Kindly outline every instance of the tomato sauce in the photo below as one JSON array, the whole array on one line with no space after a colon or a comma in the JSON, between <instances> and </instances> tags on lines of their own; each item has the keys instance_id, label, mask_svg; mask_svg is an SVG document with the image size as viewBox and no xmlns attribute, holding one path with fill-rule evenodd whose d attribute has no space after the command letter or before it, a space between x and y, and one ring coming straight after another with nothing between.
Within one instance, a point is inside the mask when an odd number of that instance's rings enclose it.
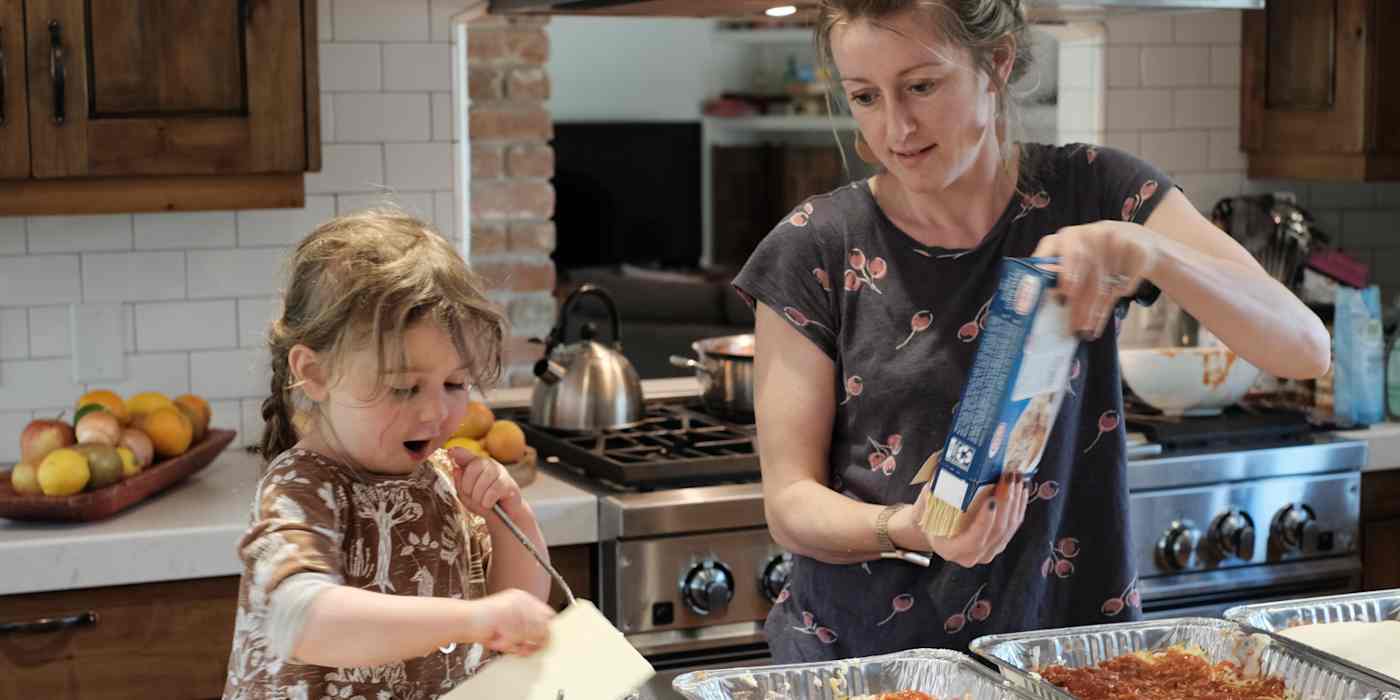
<instances>
[{"instance_id":1,"label":"tomato sauce","mask_svg":"<svg viewBox=\"0 0 1400 700\"><path fill-rule=\"evenodd\" d=\"M1286 700L1285 687L1282 680L1274 677L1246 678L1236 664L1229 662L1211 663L1203 657L1176 649L1153 653L1149 658L1133 654L1123 655L1088 668L1073 668L1057 665L1046 668L1040 674L1044 679L1066 690L1081 700L1175 700L1179 699L1212 700Z\"/></svg>"}]
</instances>

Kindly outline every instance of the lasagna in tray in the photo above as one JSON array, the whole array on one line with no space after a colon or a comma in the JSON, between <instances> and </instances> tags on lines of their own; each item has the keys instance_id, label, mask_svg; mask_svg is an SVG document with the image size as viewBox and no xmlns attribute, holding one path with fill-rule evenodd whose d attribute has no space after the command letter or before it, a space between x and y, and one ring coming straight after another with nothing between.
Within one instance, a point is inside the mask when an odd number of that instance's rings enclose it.
<instances>
[{"instance_id":1,"label":"lasagna in tray","mask_svg":"<svg viewBox=\"0 0 1400 700\"><path fill-rule=\"evenodd\" d=\"M1212 663L1199 651L1175 646L1163 650L1138 652L1122 655L1090 667L1080 668L1052 665L1039 671L1040 677L1082 700L1291 700L1282 680L1276 677L1248 677L1237 664L1226 661Z\"/></svg>"}]
</instances>

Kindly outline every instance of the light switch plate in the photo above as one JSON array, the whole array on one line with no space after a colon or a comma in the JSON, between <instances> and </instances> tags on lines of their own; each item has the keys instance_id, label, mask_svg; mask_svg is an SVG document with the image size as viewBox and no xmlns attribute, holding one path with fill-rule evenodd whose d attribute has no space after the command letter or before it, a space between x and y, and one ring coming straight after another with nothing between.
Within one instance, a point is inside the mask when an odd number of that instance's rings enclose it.
<instances>
[{"instance_id":1,"label":"light switch plate","mask_svg":"<svg viewBox=\"0 0 1400 700\"><path fill-rule=\"evenodd\" d=\"M103 381L117 381L125 379L125 322L121 303L117 303L70 304L70 323L74 381L81 384Z\"/></svg>"}]
</instances>

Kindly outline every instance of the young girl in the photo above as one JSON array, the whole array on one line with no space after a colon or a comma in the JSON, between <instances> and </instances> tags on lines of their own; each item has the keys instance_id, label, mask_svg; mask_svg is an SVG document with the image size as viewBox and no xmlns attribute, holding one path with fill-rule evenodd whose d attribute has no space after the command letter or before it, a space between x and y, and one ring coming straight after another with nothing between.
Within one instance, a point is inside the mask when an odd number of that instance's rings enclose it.
<instances>
[{"instance_id":1,"label":"young girl","mask_svg":"<svg viewBox=\"0 0 1400 700\"><path fill-rule=\"evenodd\" d=\"M470 387L491 382L499 375L504 318L485 298L458 252L421 222L398 212L379 211L334 219L311 233L294 251L282 314L268 332L272 364L271 395L262 405L266 426L260 451L269 462L252 505L252 524L238 545L244 568L224 700L359 698L367 700L429 700L445 693L473 674L485 650L529 654L545 641L550 578L490 510L498 503L543 552L546 546L536 519L503 466L456 448L449 457L438 449L464 416Z\"/></svg>"}]
</instances>

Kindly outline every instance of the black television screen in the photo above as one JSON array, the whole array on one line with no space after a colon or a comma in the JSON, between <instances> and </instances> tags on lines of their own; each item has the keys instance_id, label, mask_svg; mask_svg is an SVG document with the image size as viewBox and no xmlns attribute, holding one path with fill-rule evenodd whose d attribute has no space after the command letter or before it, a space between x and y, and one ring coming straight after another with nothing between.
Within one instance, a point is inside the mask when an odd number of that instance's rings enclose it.
<instances>
[{"instance_id":1,"label":"black television screen","mask_svg":"<svg viewBox=\"0 0 1400 700\"><path fill-rule=\"evenodd\" d=\"M555 122L554 135L557 244L552 258L561 269L628 263L654 267L697 268L701 253L701 124L697 122Z\"/></svg>"}]
</instances>

